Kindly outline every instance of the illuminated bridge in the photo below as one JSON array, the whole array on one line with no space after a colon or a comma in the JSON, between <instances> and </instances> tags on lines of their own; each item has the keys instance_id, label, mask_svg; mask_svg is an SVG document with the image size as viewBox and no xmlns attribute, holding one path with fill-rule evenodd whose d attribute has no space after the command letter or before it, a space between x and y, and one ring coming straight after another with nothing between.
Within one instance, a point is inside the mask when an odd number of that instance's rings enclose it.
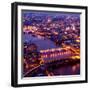
<instances>
[{"instance_id":1,"label":"illuminated bridge","mask_svg":"<svg viewBox=\"0 0 90 90\"><path fill-rule=\"evenodd\" d=\"M77 49L76 51L75 48L70 47L67 47L63 48L57 48L53 49L43 50L40 51L41 56L41 60L42 59L44 63L48 63L61 60L64 59L80 59L80 56L78 52L77 53Z\"/></svg>"},{"instance_id":2,"label":"illuminated bridge","mask_svg":"<svg viewBox=\"0 0 90 90\"><path fill-rule=\"evenodd\" d=\"M40 57L41 63L39 65L35 66L31 69L26 72L24 76L26 76L35 70L40 68L42 65L46 65L48 63L52 63L56 61L61 61L61 63L63 59L64 62L68 60L69 63L70 59L76 61L74 60L79 60L80 58L80 51L79 53L80 50L70 46L66 46L63 48L58 48L52 49L42 50L40 51L41 59Z\"/></svg>"}]
</instances>

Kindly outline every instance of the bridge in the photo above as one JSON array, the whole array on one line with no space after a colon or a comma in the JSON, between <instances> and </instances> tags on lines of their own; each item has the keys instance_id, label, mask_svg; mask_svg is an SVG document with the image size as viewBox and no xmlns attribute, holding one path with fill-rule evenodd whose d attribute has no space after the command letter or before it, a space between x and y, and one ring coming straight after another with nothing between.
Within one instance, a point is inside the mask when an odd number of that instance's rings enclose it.
<instances>
[{"instance_id":1,"label":"bridge","mask_svg":"<svg viewBox=\"0 0 90 90\"><path fill-rule=\"evenodd\" d=\"M80 58L80 51L79 53L80 50L75 48L71 46L66 46L65 44L63 48L56 48L52 49L42 50L40 52L41 57L40 60L40 64L38 65L36 65L32 68L27 71L24 75L25 76L30 73L39 68L43 65L46 65L47 63L51 63L59 61L62 61L63 59L64 63L67 59L69 63L69 61L70 59L75 60L73 61L81 59Z\"/></svg>"},{"instance_id":2,"label":"bridge","mask_svg":"<svg viewBox=\"0 0 90 90\"><path fill-rule=\"evenodd\" d=\"M40 52L42 61L45 63L50 63L55 61L59 61L63 59L63 60L66 59L80 59L80 54L76 48L68 46L66 48L66 46L63 48L58 48L45 50L41 50Z\"/></svg>"}]
</instances>

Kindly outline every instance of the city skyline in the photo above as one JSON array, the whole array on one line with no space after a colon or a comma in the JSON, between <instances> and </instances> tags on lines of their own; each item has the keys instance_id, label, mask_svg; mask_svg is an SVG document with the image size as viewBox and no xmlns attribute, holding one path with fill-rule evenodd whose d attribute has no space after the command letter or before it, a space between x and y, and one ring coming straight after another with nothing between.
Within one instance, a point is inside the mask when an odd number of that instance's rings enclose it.
<instances>
[{"instance_id":1,"label":"city skyline","mask_svg":"<svg viewBox=\"0 0 90 90\"><path fill-rule=\"evenodd\" d=\"M65 75L75 75L80 74L80 13L75 14L73 13L52 12L30 11L22 11L22 17L23 33L22 35L24 47L23 49L24 51L23 58L24 56L23 67L23 77L29 77L46 76ZM66 71L67 69L67 73Z\"/></svg>"}]
</instances>

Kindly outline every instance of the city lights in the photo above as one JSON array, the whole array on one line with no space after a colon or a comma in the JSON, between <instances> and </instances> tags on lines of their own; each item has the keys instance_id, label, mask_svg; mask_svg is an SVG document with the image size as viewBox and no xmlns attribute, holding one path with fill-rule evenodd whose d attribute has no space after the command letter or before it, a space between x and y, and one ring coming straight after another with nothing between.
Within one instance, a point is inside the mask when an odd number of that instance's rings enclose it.
<instances>
[{"instance_id":1,"label":"city lights","mask_svg":"<svg viewBox=\"0 0 90 90\"><path fill-rule=\"evenodd\" d=\"M35 13L35 11L26 11L29 13L23 12L23 36L22 36L24 40L23 41L24 46L23 51L24 49L23 58L24 58L23 63L23 71L24 77L29 77L44 76L48 76L63 75L67 75L80 74L80 36L80 15L78 14L68 13L50 12L40 12L40 15L39 12ZM63 71L62 67L63 68L68 71L67 72ZM28 16L28 18L25 17L26 13ZM76 73L74 72L79 71Z\"/></svg>"}]
</instances>

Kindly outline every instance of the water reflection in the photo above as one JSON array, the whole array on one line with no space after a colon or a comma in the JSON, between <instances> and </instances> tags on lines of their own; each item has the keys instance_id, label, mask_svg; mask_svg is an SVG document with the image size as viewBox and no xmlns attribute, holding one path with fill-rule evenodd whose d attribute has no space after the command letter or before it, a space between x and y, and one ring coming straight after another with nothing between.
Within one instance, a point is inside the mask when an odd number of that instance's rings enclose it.
<instances>
[{"instance_id":1,"label":"water reflection","mask_svg":"<svg viewBox=\"0 0 90 90\"><path fill-rule=\"evenodd\" d=\"M57 68L53 70L54 75L79 75L80 73L80 64L79 63L77 64L71 65L67 65L60 67Z\"/></svg>"}]
</instances>

